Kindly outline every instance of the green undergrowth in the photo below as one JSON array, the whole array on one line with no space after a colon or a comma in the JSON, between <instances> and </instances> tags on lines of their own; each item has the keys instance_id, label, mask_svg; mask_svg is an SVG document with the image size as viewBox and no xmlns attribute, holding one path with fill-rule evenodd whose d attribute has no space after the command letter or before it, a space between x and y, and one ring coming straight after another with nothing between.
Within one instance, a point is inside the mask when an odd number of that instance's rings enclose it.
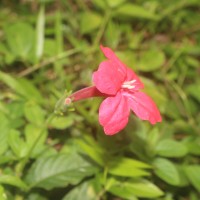
<instances>
[{"instance_id":1,"label":"green undergrowth","mask_svg":"<svg viewBox=\"0 0 200 200\"><path fill-rule=\"evenodd\" d=\"M200 0L170 0L166 1L152 0L87 0L68 0L10 1L2 0L0 4L0 200L144 200L148 199L161 200L199 200L200 186L200 97ZM112 48L121 59L139 75L145 85L144 91L152 97L158 106L163 119L162 123L152 126L147 122L139 120L132 113L127 127L119 133L111 137L105 135L98 121L98 108L103 99L95 98L75 103L73 109L59 110L54 114L54 107L63 94L88 86L92 85L92 73L105 58L99 48L100 44Z\"/></svg>"}]
</instances>

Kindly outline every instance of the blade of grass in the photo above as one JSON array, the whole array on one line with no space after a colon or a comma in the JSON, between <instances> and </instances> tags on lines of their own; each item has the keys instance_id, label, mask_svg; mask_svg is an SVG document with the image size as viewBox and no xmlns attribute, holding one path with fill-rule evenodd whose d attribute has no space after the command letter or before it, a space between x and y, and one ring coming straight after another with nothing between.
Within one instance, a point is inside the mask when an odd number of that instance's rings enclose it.
<instances>
[{"instance_id":1,"label":"blade of grass","mask_svg":"<svg viewBox=\"0 0 200 200\"><path fill-rule=\"evenodd\" d=\"M36 58L39 60L41 57L43 53L44 43L44 37L45 21L45 6L46 5L42 4L40 6L37 22L36 29Z\"/></svg>"}]
</instances>

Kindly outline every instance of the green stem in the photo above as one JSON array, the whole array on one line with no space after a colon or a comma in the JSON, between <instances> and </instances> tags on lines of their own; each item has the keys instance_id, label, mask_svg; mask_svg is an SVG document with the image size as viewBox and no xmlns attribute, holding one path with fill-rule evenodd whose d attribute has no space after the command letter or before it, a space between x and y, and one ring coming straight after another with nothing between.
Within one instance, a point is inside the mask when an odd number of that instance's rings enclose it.
<instances>
[{"instance_id":1,"label":"green stem","mask_svg":"<svg viewBox=\"0 0 200 200\"><path fill-rule=\"evenodd\" d=\"M195 125L196 124L195 119L196 118L193 118L191 111L190 111L188 98L187 96L181 88L173 81L171 81L171 85L177 93L179 96L182 102L184 110L185 116L187 117L188 121L188 122L196 133L200 133L199 132Z\"/></svg>"},{"instance_id":2,"label":"green stem","mask_svg":"<svg viewBox=\"0 0 200 200\"><path fill-rule=\"evenodd\" d=\"M38 136L29 150L27 154L19 164L18 168L17 169L17 173L20 177L23 171L31 156L31 155L37 144L43 135L43 134L51 121L52 121L55 116L56 116L55 113L52 113L46 120L43 127Z\"/></svg>"},{"instance_id":3,"label":"green stem","mask_svg":"<svg viewBox=\"0 0 200 200\"><path fill-rule=\"evenodd\" d=\"M105 15L105 19L104 17L103 22L98 32L94 42L93 45L94 50L96 46L99 46L99 44L105 30L106 26L107 25L111 15L111 11L109 10L108 9Z\"/></svg>"},{"instance_id":4,"label":"green stem","mask_svg":"<svg viewBox=\"0 0 200 200\"><path fill-rule=\"evenodd\" d=\"M36 38L37 42L36 49L36 56L38 60L42 57L44 45L44 37L45 21L45 4L41 4L39 9L39 13L37 21L36 32L37 36Z\"/></svg>"},{"instance_id":5,"label":"green stem","mask_svg":"<svg viewBox=\"0 0 200 200\"><path fill-rule=\"evenodd\" d=\"M47 59L40 63L33 66L29 67L25 70L20 73L19 73L18 77L21 77L26 76L34 72L39 69L44 67L59 60L63 59L76 53L78 53L82 51L82 48L74 48L76 49L72 49L61 53L53 57L51 57Z\"/></svg>"}]
</instances>

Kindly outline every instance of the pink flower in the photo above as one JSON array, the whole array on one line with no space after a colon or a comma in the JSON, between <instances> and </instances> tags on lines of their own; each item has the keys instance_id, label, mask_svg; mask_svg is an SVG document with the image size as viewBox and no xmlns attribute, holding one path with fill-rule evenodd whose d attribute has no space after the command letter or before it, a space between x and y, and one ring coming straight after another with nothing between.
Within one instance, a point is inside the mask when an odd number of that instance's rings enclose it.
<instances>
[{"instance_id":1,"label":"pink flower","mask_svg":"<svg viewBox=\"0 0 200 200\"><path fill-rule=\"evenodd\" d=\"M148 120L152 124L162 121L159 111L152 99L144 93L140 91L144 86L143 84L134 72L119 60L112 50L107 47L101 46L101 50L108 59L108 60L101 62L97 71L93 73L93 81L95 85L91 87L85 88L73 94L66 99L66 105L69 101L69 97L73 101L77 101L85 98L97 96L101 96L106 97L100 106L99 111L99 120L100 124L104 127L104 132L108 135L112 135L117 133L123 129L127 124L131 109L141 120Z\"/></svg>"}]
</instances>

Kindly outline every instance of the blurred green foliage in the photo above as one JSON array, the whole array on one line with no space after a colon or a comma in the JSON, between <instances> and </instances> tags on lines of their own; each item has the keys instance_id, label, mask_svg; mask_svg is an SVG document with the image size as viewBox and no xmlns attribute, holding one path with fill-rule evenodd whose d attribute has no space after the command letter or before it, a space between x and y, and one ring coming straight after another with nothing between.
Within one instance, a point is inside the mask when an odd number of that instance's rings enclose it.
<instances>
[{"instance_id":1,"label":"blurred green foliage","mask_svg":"<svg viewBox=\"0 0 200 200\"><path fill-rule=\"evenodd\" d=\"M18 0L9 1L2 0L0 4L0 150L0 200L122 200L141 200L145 199L166 200L200 200L200 83L199 79L200 71L200 0L170 0L166 1L152 0L86 0L42 0L38 1ZM100 44L111 47L123 61L139 75L145 84L145 90L156 102L162 114L163 122L154 126L138 119L132 115L128 126L120 133L111 137L105 136L98 122L98 108L102 99L91 99L75 103L75 110L53 118L52 114L56 103L63 95L65 91L73 91L92 84L91 79L92 72L97 69L100 62L105 59L99 49Z\"/></svg>"}]
</instances>

